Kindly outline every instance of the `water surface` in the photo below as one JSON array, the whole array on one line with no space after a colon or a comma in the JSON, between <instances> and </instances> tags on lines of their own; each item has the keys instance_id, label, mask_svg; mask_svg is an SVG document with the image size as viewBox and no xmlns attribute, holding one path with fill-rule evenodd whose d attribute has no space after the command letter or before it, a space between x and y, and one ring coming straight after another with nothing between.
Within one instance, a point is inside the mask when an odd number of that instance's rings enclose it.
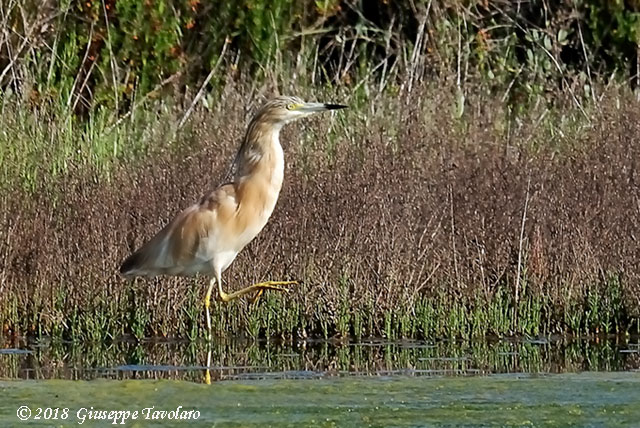
<instances>
[{"instance_id":1,"label":"water surface","mask_svg":"<svg viewBox=\"0 0 640 428\"><path fill-rule=\"evenodd\" d=\"M126 341L95 345L63 343L6 343L0 354L0 426L79 426L113 426L110 421L91 419L91 411L138 412L138 419L126 418L125 426L179 426L190 422L202 426L336 426L517 427L528 426L553 427L633 427L640 421L640 346L637 340L622 339L603 340L502 340L475 342L438 341L433 343L416 341L386 342L380 339L357 343L314 341L296 343L226 340L204 343ZM35 411L48 408L66 409L65 418L34 420ZM171 413L198 412L190 421L167 419ZM144 408L168 412L161 419L146 420ZM19 407L28 406L32 416L25 423L16 418Z\"/></svg>"}]
</instances>

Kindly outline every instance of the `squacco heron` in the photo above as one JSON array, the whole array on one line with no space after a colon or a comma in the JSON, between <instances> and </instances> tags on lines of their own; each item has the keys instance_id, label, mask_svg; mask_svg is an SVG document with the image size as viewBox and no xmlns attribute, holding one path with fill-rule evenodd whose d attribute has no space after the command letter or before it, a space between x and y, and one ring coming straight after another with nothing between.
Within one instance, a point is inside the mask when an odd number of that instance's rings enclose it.
<instances>
[{"instance_id":1,"label":"squacco heron","mask_svg":"<svg viewBox=\"0 0 640 428\"><path fill-rule=\"evenodd\" d=\"M127 277L167 275L189 276L197 274L211 276L205 300L207 327L211 333L210 298L215 283L218 287L219 300L227 302L254 291L256 300L264 290L289 291L285 286L295 284L295 281L270 281L258 283L228 294L223 290L221 276L244 247L256 237L266 224L275 207L284 178L284 154L279 139L279 132L285 124L318 112L346 108L342 104L306 103L296 97L278 97L266 103L257 113L250 124L232 166L233 175L232 180L205 194L198 202L182 211L150 240L125 260L120 267L120 272Z\"/></svg>"}]
</instances>

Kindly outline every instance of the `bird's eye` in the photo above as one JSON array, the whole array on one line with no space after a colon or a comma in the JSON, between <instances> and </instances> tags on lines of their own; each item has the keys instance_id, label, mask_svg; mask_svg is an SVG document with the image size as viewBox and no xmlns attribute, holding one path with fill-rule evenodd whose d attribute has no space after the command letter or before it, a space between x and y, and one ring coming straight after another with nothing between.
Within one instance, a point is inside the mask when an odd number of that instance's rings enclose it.
<instances>
[{"instance_id":1,"label":"bird's eye","mask_svg":"<svg viewBox=\"0 0 640 428\"><path fill-rule=\"evenodd\" d=\"M293 110L295 108L295 104L289 104L286 106L287 110Z\"/></svg>"}]
</instances>

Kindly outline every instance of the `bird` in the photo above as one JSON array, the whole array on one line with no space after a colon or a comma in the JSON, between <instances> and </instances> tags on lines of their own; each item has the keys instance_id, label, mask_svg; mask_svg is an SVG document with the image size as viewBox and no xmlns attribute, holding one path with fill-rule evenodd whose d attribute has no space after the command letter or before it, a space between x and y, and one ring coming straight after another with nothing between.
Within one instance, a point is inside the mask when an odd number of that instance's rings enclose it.
<instances>
[{"instance_id":1,"label":"bird","mask_svg":"<svg viewBox=\"0 0 640 428\"><path fill-rule=\"evenodd\" d=\"M197 274L211 277L204 301L208 331L211 336L210 300L214 285L217 284L218 298L225 303L255 291L255 302L265 290L289 292L287 286L296 285L297 281L269 281L257 283L230 293L224 292L222 284L222 274L232 263L236 257L264 228L274 210L284 179L284 152L279 139L280 132L285 124L321 112L346 108L346 105L308 102L293 96L280 96L266 102L257 112L250 122L231 166L230 180L203 195L199 201L180 212L158 233L122 262L119 270L122 275L128 278L143 276L193 276Z\"/></svg>"}]
</instances>

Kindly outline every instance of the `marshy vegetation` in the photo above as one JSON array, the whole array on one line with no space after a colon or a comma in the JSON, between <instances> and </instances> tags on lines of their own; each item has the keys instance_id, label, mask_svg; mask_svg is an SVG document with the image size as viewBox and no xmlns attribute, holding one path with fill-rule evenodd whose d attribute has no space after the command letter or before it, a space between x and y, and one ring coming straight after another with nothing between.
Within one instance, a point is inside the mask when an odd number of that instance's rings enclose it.
<instances>
[{"instance_id":1,"label":"marshy vegetation","mask_svg":"<svg viewBox=\"0 0 640 428\"><path fill-rule=\"evenodd\" d=\"M278 92L350 104L345 114L293 126L283 134L287 163L285 185L273 217L261 235L239 257L225 277L230 288L268 279L296 279L302 282L290 295L267 294L256 307L244 302L214 306L215 333L256 337L421 338L567 334L621 334L638 332L640 320L639 177L640 105L633 91L637 78L637 12L620 2L521 2L485 1L372 2L376 7L348 1L303 2L277 1L267 11L266 2L247 1L216 6L202 1L99 1L46 1L47 7L29 8L26 2L3 2L0 72L0 315L4 335L32 335L98 343L126 336L202 337L205 279L154 279L129 283L115 273L119 261L204 191L223 179L250 115L265 97Z\"/></svg>"}]
</instances>

